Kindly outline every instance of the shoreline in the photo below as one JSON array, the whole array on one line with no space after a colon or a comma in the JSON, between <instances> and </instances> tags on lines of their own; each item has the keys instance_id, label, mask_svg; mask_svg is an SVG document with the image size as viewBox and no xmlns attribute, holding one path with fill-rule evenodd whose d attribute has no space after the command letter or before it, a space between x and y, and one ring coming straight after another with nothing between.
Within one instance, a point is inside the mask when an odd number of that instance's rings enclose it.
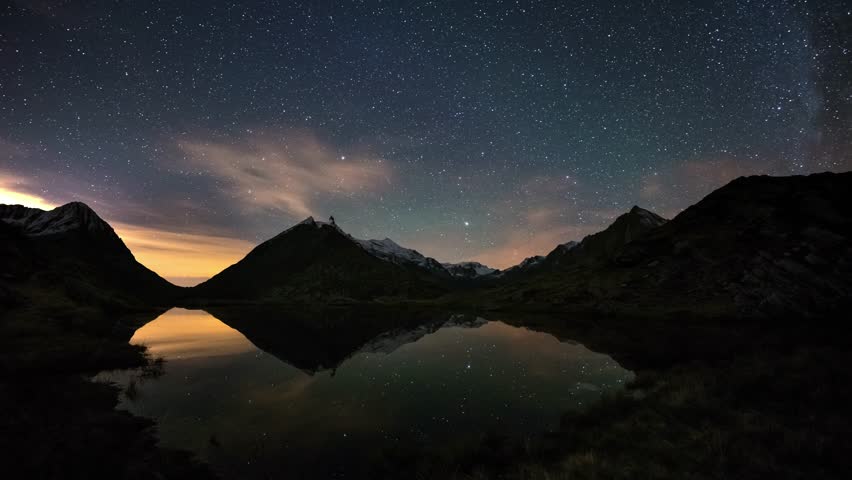
<instances>
[{"instance_id":1,"label":"shoreline","mask_svg":"<svg viewBox=\"0 0 852 480\"><path fill-rule=\"evenodd\" d=\"M771 321L728 318L625 317L599 312L595 315L524 309L486 311L469 306L466 310L491 319L546 332L562 341L575 340L595 351L605 352L637 376L624 392L608 397L582 413L566 413L558 430L524 439L493 435L461 452L450 462L428 452L399 451L398 464L384 465L376 478L397 476L416 465L441 477L452 466L465 475L480 472L499 478L543 478L552 470L564 470L580 477L630 478L639 472L662 471L661 478L676 478L690 470L705 478L742 473L788 478L839 472L849 443L839 432L852 426L845 409L852 397L852 374L844 368L852 358L852 339L837 334L840 321L809 323L788 319ZM9 432L0 447L11 458L33 458L32 450L49 449L51 462L20 465L34 477L50 477L62 468L93 478L135 477L138 473L189 478L217 478L214 472L193 454L159 447L155 422L115 408L122 393L118 387L91 381L91 376L102 370L158 368L142 347L128 344L135 328L159 316L164 309L154 309L115 320L105 313L84 319L83 313L72 311L61 317L29 308L3 316L0 364L3 429ZM374 304L368 306L401 314L423 309L410 302L404 305ZM742 446L737 450L759 452L762 457L750 459L717 446L722 441ZM766 443L773 436L789 439L789 443ZM432 304L426 310L455 310ZM802 409L810 412L804 423L799 415ZM823 446L803 450L805 444ZM306 304L288 305L303 310Z\"/></svg>"},{"instance_id":2,"label":"shoreline","mask_svg":"<svg viewBox=\"0 0 852 480\"><path fill-rule=\"evenodd\" d=\"M5 433L0 439L0 450L7 459L14 461L15 471L24 478L165 478L208 479L217 478L210 469L188 452L161 448L154 421L116 409L122 390L117 386L93 381L92 377L99 371L117 369L155 369L162 365L147 354L144 347L128 344L129 337L114 331L131 329L129 325L110 321L103 315L75 318L75 322L92 322L87 328L80 329L48 311L27 309L5 313L0 324L0 412L0 429ZM158 310L150 310L142 316L155 315ZM134 312L127 320L139 317L139 312Z\"/></svg>"}]
</instances>

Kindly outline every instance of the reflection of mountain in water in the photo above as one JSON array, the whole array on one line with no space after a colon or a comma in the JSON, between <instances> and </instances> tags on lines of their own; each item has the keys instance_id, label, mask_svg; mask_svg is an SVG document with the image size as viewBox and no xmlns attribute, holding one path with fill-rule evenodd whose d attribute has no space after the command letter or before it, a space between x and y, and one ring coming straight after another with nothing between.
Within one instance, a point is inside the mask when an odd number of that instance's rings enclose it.
<instances>
[{"instance_id":1,"label":"reflection of mountain in water","mask_svg":"<svg viewBox=\"0 0 852 480\"><path fill-rule=\"evenodd\" d=\"M110 334L111 337L121 341L130 341L134 335L138 330L154 321L172 309L153 309L144 311L129 313L119 316L112 327Z\"/></svg>"},{"instance_id":2,"label":"reflection of mountain in water","mask_svg":"<svg viewBox=\"0 0 852 480\"><path fill-rule=\"evenodd\" d=\"M472 314L451 314L447 312L414 310L323 308L290 310L279 307L209 307L206 312L189 310L182 313L170 311L165 321L173 327L168 332L167 346L172 347L177 337L184 342L194 339L205 343L218 354L229 354L218 346L210 346L201 333L193 333L187 325L178 325L189 317L211 315L210 321L220 322L235 330L232 335L237 335L280 360L309 374L336 368L346 360L359 353L389 354L445 327L478 328L489 322L485 319ZM593 319L573 318L569 321L560 318L526 315L518 317L503 314L498 320L511 326L524 328L553 336L562 343L577 344L577 340L595 351L606 351L620 363L634 367L632 359L620 354L624 342L646 342L642 338L621 337L610 329L602 331ZM126 318L120 322L114 333L116 337L129 340L139 328L160 317L161 311ZM683 350L683 338L673 334L667 354L679 348ZM157 341L143 340L157 354L155 344L163 342L163 332L159 332ZM647 335L654 336L658 344L663 333L650 327Z\"/></svg>"},{"instance_id":3,"label":"reflection of mountain in water","mask_svg":"<svg viewBox=\"0 0 852 480\"><path fill-rule=\"evenodd\" d=\"M360 352L389 353L406 344L411 343L443 327L452 326L476 328L486 323L484 319L468 315L451 315L439 312L331 309L287 311L279 309L249 307L245 308L209 308L208 312L219 320L238 331L259 348L281 360L310 374L323 370L334 369L349 357Z\"/></svg>"},{"instance_id":4,"label":"reflection of mountain in water","mask_svg":"<svg viewBox=\"0 0 852 480\"><path fill-rule=\"evenodd\" d=\"M454 314L449 317L445 322L435 321L412 328L399 328L381 334L364 344L356 353L378 353L389 354L406 344L415 342L427 335L435 332L442 328L452 327L471 328L477 328L488 323L483 318L470 315Z\"/></svg>"}]
</instances>

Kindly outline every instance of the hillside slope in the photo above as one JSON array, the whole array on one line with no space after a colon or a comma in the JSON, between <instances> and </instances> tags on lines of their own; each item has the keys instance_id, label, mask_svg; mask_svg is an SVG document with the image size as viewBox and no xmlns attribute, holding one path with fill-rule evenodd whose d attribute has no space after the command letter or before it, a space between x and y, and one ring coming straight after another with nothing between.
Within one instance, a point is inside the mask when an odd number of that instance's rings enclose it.
<instances>
[{"instance_id":1,"label":"hillside slope","mask_svg":"<svg viewBox=\"0 0 852 480\"><path fill-rule=\"evenodd\" d=\"M841 312L852 303L852 173L825 173L806 176L784 177L757 176L740 178L717 190L667 223L658 225L617 248L603 248L596 262L560 262L560 268L541 271L527 278L488 290L484 296L491 303L517 302L634 314L686 312L701 315L753 316L789 315L816 316Z\"/></svg>"},{"instance_id":2,"label":"hillside slope","mask_svg":"<svg viewBox=\"0 0 852 480\"><path fill-rule=\"evenodd\" d=\"M16 205L0 205L0 301L5 301L8 306L35 301L45 303L52 297L62 298L90 306L121 307L168 305L178 294L180 290L138 262L130 251L107 222L103 221L94 211L83 203L73 202L48 211Z\"/></svg>"},{"instance_id":3,"label":"hillside slope","mask_svg":"<svg viewBox=\"0 0 852 480\"><path fill-rule=\"evenodd\" d=\"M334 225L309 218L255 248L244 258L207 281L190 290L191 298L209 303L238 301L251 302L292 302L338 300L368 301L388 297L423 298L436 296L446 291L439 278L419 267L384 260L372 254L350 236Z\"/></svg>"}]
</instances>

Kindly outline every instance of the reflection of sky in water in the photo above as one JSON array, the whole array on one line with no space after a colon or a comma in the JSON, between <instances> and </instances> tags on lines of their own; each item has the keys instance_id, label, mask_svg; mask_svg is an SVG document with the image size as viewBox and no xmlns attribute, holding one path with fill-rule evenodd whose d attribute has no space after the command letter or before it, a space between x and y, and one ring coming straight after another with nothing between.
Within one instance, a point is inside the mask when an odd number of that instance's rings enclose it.
<instances>
[{"instance_id":1,"label":"reflection of sky in water","mask_svg":"<svg viewBox=\"0 0 852 480\"><path fill-rule=\"evenodd\" d=\"M153 356L166 358L170 360L212 356L231 355L256 350L253 344L237 331L219 321L204 311L175 308L136 331L130 343L146 345Z\"/></svg>"},{"instance_id":2,"label":"reflection of sky in water","mask_svg":"<svg viewBox=\"0 0 852 480\"><path fill-rule=\"evenodd\" d=\"M131 341L146 344L154 355L167 358L164 376L141 383L134 401L125 400L122 407L157 420L164 445L194 450L225 473L245 475L281 474L298 465L321 465L330 472L358 462L368 462L384 448L403 442L442 444L490 432L527 435L557 427L561 413L594 402L603 391L621 388L633 376L609 357L589 350L579 344L561 343L554 336L492 321L476 328L446 327L387 353L358 353L333 371L325 370L312 376L257 349L243 335L204 312L174 309L138 330ZM129 381L127 372L100 375L123 383Z\"/></svg>"}]
</instances>

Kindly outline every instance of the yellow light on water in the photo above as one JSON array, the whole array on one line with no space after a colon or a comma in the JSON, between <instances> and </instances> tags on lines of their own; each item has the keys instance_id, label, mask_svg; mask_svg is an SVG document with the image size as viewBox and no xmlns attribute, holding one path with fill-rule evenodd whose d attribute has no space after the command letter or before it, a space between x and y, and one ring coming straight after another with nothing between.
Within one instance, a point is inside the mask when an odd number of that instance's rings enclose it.
<instances>
[{"instance_id":1,"label":"yellow light on water","mask_svg":"<svg viewBox=\"0 0 852 480\"><path fill-rule=\"evenodd\" d=\"M240 333L204 311L174 308L137 330L132 338L130 343L146 345L153 356L169 359L181 359L230 355L251 351L255 349L254 345Z\"/></svg>"}]
</instances>

